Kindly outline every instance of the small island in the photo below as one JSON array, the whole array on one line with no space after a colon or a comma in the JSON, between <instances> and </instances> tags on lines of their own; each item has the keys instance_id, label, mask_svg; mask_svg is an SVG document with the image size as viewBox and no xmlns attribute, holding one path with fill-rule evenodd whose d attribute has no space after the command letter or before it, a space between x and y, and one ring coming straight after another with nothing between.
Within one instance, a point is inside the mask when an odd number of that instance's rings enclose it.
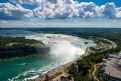
<instances>
[{"instance_id":1,"label":"small island","mask_svg":"<svg viewBox=\"0 0 121 81\"><path fill-rule=\"evenodd\" d=\"M88 44L88 42L86 41L83 43Z\"/></svg>"},{"instance_id":2,"label":"small island","mask_svg":"<svg viewBox=\"0 0 121 81\"><path fill-rule=\"evenodd\" d=\"M0 40L0 59L1 61L13 59L22 57L33 56L40 56L42 57L47 56L48 53L50 49L40 41L38 41L31 39L25 39L25 37L2 37L1 35Z\"/></svg>"}]
</instances>

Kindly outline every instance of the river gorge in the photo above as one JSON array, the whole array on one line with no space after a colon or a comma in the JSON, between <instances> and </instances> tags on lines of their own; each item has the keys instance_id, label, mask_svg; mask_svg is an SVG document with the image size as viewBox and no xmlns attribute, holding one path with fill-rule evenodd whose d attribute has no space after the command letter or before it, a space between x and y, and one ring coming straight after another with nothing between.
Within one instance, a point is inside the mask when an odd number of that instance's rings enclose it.
<instances>
[{"instance_id":1,"label":"river gorge","mask_svg":"<svg viewBox=\"0 0 121 81\"><path fill-rule=\"evenodd\" d=\"M60 34L56 34L34 33L34 34L29 32L29 35L27 31L26 35L24 32L24 34L18 33L13 35L16 36L23 36L27 39L34 39L38 41L42 41L46 46L50 47L49 57L40 57L42 58L36 57L35 59L35 57L12 60L10 61L0 62L0 80L3 81L10 81L27 80L27 78L31 78L31 77L40 75L41 74L45 73L50 70L56 67L64 64L77 59L82 55L84 54L87 47L93 46L97 45L91 40L89 40L81 38L75 36ZM11 36L13 36L12 34ZM86 42L88 43L85 43Z\"/></svg>"}]
</instances>

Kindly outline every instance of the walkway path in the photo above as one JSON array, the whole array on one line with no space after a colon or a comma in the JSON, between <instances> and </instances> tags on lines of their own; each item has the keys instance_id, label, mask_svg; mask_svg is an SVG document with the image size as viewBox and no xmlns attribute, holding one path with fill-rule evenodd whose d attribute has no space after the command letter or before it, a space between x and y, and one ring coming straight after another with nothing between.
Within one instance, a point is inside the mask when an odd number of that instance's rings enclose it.
<instances>
[{"instance_id":1,"label":"walkway path","mask_svg":"<svg viewBox=\"0 0 121 81\"><path fill-rule=\"evenodd\" d=\"M95 75L97 70L97 64L94 65L94 70L92 74L94 79L94 80L99 81Z\"/></svg>"},{"instance_id":2,"label":"walkway path","mask_svg":"<svg viewBox=\"0 0 121 81\"><path fill-rule=\"evenodd\" d=\"M95 64L94 66L94 70L92 74L92 75L94 79L94 80L99 81L95 74L96 74L97 69L98 65L99 64ZM118 45L114 42L107 39L103 39L108 41L112 44L112 48L116 48L117 46Z\"/></svg>"},{"instance_id":3,"label":"walkway path","mask_svg":"<svg viewBox=\"0 0 121 81\"><path fill-rule=\"evenodd\" d=\"M57 81L60 77L66 75L64 73L60 75L53 79L51 80L53 81Z\"/></svg>"}]
</instances>

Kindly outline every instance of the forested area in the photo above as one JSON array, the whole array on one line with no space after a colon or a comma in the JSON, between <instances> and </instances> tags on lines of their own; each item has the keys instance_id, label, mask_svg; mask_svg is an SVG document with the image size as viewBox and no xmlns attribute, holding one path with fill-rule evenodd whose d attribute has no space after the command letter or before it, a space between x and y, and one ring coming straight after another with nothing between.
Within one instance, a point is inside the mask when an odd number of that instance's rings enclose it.
<instances>
[{"instance_id":1,"label":"forested area","mask_svg":"<svg viewBox=\"0 0 121 81\"><path fill-rule=\"evenodd\" d=\"M71 35L81 37L79 38L84 38L94 40L95 42L95 44L98 37L99 39L102 38L110 40L116 43L117 45L117 47L115 48L110 49L106 50L105 50L102 52L98 52L92 53L89 55L78 60L77 62L78 68L78 73L75 69L74 71L71 67L68 68L69 72L69 74L70 74L74 77L74 81L94 81L93 77L91 76L90 72L93 68L94 65L98 63L102 62L103 58L105 58L110 54L116 54L121 51L121 30L119 29L120 30L116 29L118 30L112 29L72 29L74 28L70 29L66 28L68 29L61 29L61 32L59 29L49 30L50 29L46 30L49 32L47 33L63 34ZM112 44L109 41L103 40L99 40L107 44ZM38 32L40 32L39 29Z\"/></svg>"},{"instance_id":2,"label":"forested area","mask_svg":"<svg viewBox=\"0 0 121 81\"><path fill-rule=\"evenodd\" d=\"M115 48L111 48L113 49L106 50L102 52L98 52L92 53L89 55L85 57L82 57L84 58L78 60L77 63L78 67L78 71L77 73L74 69L73 71L70 67L69 74L73 75L75 81L93 81L93 79L90 74L90 71L94 65L95 64L102 62L103 58L105 58L110 54L116 54L121 51L121 31L103 31L99 30L97 31L91 30L89 31L85 31L71 32L69 33L80 37L87 38L91 38L89 37L93 38L93 39L102 37L110 40L113 41L117 44L117 47ZM108 42L104 41L103 42L111 44Z\"/></svg>"},{"instance_id":3,"label":"forested area","mask_svg":"<svg viewBox=\"0 0 121 81\"><path fill-rule=\"evenodd\" d=\"M49 50L49 48L44 45L41 41L38 41L30 39L26 39L23 37L0 37L0 59L9 59L13 57L22 57L34 54L43 54L48 52ZM41 45L41 47L37 46L36 47L36 43L40 45ZM37 51L38 49L39 51L40 52Z\"/></svg>"},{"instance_id":4,"label":"forested area","mask_svg":"<svg viewBox=\"0 0 121 81\"><path fill-rule=\"evenodd\" d=\"M74 70L70 68L69 69L69 73L73 76L75 81L93 81L93 78L90 77L90 71L94 65L95 64L102 62L102 59L107 57L110 54L116 54L121 51L121 30L92 30L88 29L90 30L71 30L71 31L67 29L68 30L58 31L60 30L50 31L49 29L48 33L55 33L66 34L76 36L83 38L85 38L95 40L97 38L102 38L100 37L107 39L108 39L116 43L117 45L117 47L115 48L111 48L113 49L106 50L102 52L96 52L89 55L78 60L77 62L78 68L78 72L77 72ZM20 52L17 51L11 54L7 51L8 53L8 55L7 55L0 53L0 58L10 58L14 56L14 57L19 56L23 56L35 53L36 52L37 52L35 48L37 48L37 47L30 44L34 43L33 44L38 42L34 40L32 40L26 39L22 37L10 38L12 37L0 37L0 50L12 50L22 49L23 51L24 52L20 51ZM109 42L102 40L102 42L110 44ZM11 46L11 42L13 42L12 47ZM29 50L29 51L27 50L28 48ZM38 32L40 32L39 30ZM42 42L41 44L43 44ZM9 57L6 57L7 56Z\"/></svg>"}]
</instances>

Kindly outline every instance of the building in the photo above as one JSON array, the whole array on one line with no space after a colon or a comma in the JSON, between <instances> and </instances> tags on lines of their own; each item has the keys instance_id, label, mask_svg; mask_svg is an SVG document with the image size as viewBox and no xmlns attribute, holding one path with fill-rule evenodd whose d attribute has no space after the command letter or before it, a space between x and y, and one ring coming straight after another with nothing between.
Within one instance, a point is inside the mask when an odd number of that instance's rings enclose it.
<instances>
[{"instance_id":1,"label":"building","mask_svg":"<svg viewBox=\"0 0 121 81\"><path fill-rule=\"evenodd\" d=\"M112 57L112 54L111 57L108 58L106 62L101 65L103 65L101 70L101 74L102 78L106 81L121 81L121 58L117 57L119 58L115 57Z\"/></svg>"}]
</instances>

